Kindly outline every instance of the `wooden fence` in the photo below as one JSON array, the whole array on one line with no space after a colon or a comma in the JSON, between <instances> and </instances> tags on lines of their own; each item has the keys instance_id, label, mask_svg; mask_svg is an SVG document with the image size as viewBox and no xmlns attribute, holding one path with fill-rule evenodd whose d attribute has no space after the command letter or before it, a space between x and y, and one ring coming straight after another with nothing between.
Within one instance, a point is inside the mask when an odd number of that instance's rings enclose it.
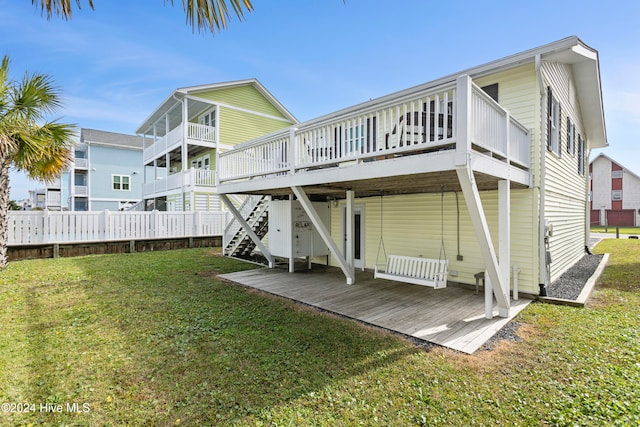
<instances>
[{"instance_id":1,"label":"wooden fence","mask_svg":"<svg viewBox=\"0 0 640 427\"><path fill-rule=\"evenodd\" d=\"M45 211L11 211L9 215L8 228L8 245L38 245L52 243L74 243L110 241L218 236L223 234L227 221L227 214L223 212L161 212L157 211L145 212L135 211L113 212L109 211L93 212Z\"/></svg>"}]
</instances>

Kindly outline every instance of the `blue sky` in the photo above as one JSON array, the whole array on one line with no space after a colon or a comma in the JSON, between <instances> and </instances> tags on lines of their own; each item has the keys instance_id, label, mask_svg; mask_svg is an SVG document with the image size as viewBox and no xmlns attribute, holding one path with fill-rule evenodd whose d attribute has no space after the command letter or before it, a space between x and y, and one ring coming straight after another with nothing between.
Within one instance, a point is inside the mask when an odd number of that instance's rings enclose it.
<instances>
[{"instance_id":1,"label":"blue sky","mask_svg":"<svg viewBox=\"0 0 640 427\"><path fill-rule=\"evenodd\" d=\"M28 0L0 0L0 55L9 55L12 61L12 77L21 77L25 71L46 73L53 77L63 94L65 107L59 119L83 127L131 134L175 88L255 77L301 121L573 35L599 51L606 122L610 147L603 151L640 176L640 1L583 2L578 0L523 2L506 1L360 0L253 0L255 11L242 23L234 19L229 29L215 35L194 32L186 24L180 0L165 6L163 0L141 0L129 1L95 0L95 11L85 6L68 22L55 17L48 21ZM39 185L13 172L11 198L21 199Z\"/></svg>"}]
</instances>

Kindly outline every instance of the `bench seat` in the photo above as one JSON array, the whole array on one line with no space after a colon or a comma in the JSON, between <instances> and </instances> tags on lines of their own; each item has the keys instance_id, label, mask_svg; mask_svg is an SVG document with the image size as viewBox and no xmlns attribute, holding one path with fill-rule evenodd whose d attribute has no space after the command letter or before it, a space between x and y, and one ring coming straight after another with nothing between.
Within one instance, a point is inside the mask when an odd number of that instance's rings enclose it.
<instances>
[{"instance_id":1,"label":"bench seat","mask_svg":"<svg viewBox=\"0 0 640 427\"><path fill-rule=\"evenodd\" d=\"M437 289L446 287L448 263L447 260L441 260L418 257L403 256L397 255L388 255L386 264L375 265L374 278L379 278L432 287Z\"/></svg>"}]
</instances>

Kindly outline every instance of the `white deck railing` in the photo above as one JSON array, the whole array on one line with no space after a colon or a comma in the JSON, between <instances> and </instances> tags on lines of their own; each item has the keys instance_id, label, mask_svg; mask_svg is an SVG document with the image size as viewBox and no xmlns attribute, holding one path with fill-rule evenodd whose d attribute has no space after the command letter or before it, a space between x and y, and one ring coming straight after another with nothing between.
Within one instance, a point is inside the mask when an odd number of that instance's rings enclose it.
<instances>
[{"instance_id":1,"label":"white deck railing","mask_svg":"<svg viewBox=\"0 0 640 427\"><path fill-rule=\"evenodd\" d=\"M188 125L188 129L187 138L193 140L202 141L211 143L215 143L215 127L203 125L189 122Z\"/></svg>"},{"instance_id":2,"label":"white deck railing","mask_svg":"<svg viewBox=\"0 0 640 427\"><path fill-rule=\"evenodd\" d=\"M76 157L74 160L74 168L79 169L87 169L88 167L88 159L86 158L82 158Z\"/></svg>"},{"instance_id":3,"label":"white deck railing","mask_svg":"<svg viewBox=\"0 0 640 427\"><path fill-rule=\"evenodd\" d=\"M73 188L73 195L76 196L87 196L88 194L88 186L84 185L74 185Z\"/></svg>"},{"instance_id":4,"label":"white deck railing","mask_svg":"<svg viewBox=\"0 0 640 427\"><path fill-rule=\"evenodd\" d=\"M157 211L147 212L132 211L116 212L105 211L99 212L54 212L45 210L24 212L18 211L10 211L8 223L8 245L25 245L55 243L70 243L104 241L129 240L182 237L222 236L227 223L227 214L223 212L161 212Z\"/></svg>"},{"instance_id":5,"label":"white deck railing","mask_svg":"<svg viewBox=\"0 0 640 427\"><path fill-rule=\"evenodd\" d=\"M456 83L453 83L373 104L365 104L325 118L311 121L254 140L224 153L219 153L219 182L244 179L256 176L303 173L306 169L338 164L363 159L383 159L390 155L447 150L454 150L456 146L456 124L458 119L456 100ZM530 162L530 132L509 115L507 111L471 82L470 117L470 136L474 147L514 162L526 168Z\"/></svg>"},{"instance_id":6,"label":"white deck railing","mask_svg":"<svg viewBox=\"0 0 640 427\"><path fill-rule=\"evenodd\" d=\"M155 157L169 150L169 151L177 147L182 143L183 135L183 125L181 124L163 136L157 139L150 145L143 150L143 158L144 162L151 160ZM189 122L187 128L187 139L196 143L201 143L209 145L215 144L216 140L216 127L208 126Z\"/></svg>"},{"instance_id":7,"label":"white deck railing","mask_svg":"<svg viewBox=\"0 0 640 427\"><path fill-rule=\"evenodd\" d=\"M156 179L155 181L143 184L142 191L144 196L148 196L154 194L183 188L204 187L215 187L215 171L200 169L189 169L187 170L172 174L162 179Z\"/></svg>"}]
</instances>

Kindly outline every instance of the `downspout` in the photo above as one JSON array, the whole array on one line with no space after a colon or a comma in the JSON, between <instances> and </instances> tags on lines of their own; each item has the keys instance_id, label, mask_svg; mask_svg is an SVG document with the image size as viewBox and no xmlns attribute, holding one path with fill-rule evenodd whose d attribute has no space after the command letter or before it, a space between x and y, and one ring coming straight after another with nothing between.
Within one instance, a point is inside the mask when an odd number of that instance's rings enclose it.
<instances>
[{"instance_id":1,"label":"downspout","mask_svg":"<svg viewBox=\"0 0 640 427\"><path fill-rule=\"evenodd\" d=\"M544 146L543 135L546 137L547 132L543 132L540 136L540 182L539 187L540 195L538 228L539 234L539 280L540 296L546 296L547 292L546 288L548 275L548 270L545 237L545 191L546 169L546 152ZM541 70L541 57L539 53L535 58L535 66L537 79L541 97L540 101L541 121L544 125L546 131L547 122L545 115L545 92L544 81Z\"/></svg>"}]
</instances>

